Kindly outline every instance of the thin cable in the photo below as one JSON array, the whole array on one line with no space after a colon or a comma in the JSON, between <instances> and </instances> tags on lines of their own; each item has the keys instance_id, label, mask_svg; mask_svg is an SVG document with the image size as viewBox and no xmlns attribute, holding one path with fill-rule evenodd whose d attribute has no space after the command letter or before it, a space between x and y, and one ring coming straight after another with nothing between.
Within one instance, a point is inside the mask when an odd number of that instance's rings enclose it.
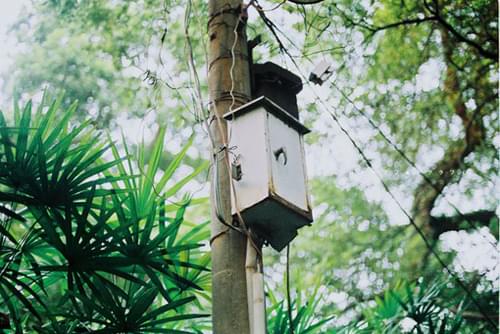
<instances>
[{"instance_id":1,"label":"thin cable","mask_svg":"<svg viewBox=\"0 0 500 334\"><path fill-rule=\"evenodd\" d=\"M452 203L443 192L445 188L439 189L429 177L419 169L416 165L396 144L392 142L384 132L374 123L372 119L368 116L354 104L342 90L333 83L332 86L336 88L349 103L353 105L354 109L363 115L368 120L370 125L379 132L383 139L399 153L408 164L415 169L432 188L438 192L437 195L442 197L471 228L475 229L475 224ZM284 46L277 36L273 31L279 45L281 51L286 55L287 55L294 65L300 72L300 68L294 59L294 58ZM262 15L261 16L266 24L270 29L276 28L276 30L285 36L270 19ZM496 249L497 245L486 239L486 236L480 235L491 245ZM301 73L301 75L307 84L309 84L309 82L305 76ZM260 5L259 4L253 6L259 11ZM290 44L300 51L298 47L293 43ZM312 62L308 57L304 57L310 62Z\"/></svg>"},{"instance_id":2,"label":"thin cable","mask_svg":"<svg viewBox=\"0 0 500 334\"><path fill-rule=\"evenodd\" d=\"M219 160L226 160L227 152L227 142L223 133L221 121L217 110L216 103L212 103L215 109L215 115L217 127L219 131L219 136L223 144L219 149L216 148L215 141L212 134L208 120L203 111L204 108L202 100L200 82L194 63L192 46L189 33L189 22L191 11L191 1L189 1L186 9L185 18L185 37L187 42L189 66L190 70L193 74L196 86L195 92L198 99L198 107L199 109L198 116L204 126L210 140L213 153L211 156L213 168L213 191L215 202L214 212L219 222L228 227L211 238L209 242L211 244L217 238L232 229L240 233L246 234L245 231L227 222L223 214L222 215L223 210L220 206L221 202L220 189L217 181L219 178ZM219 153L224 153L223 157L219 158ZM229 166L229 174L231 174L230 165Z\"/></svg>"},{"instance_id":3,"label":"thin cable","mask_svg":"<svg viewBox=\"0 0 500 334\"><path fill-rule=\"evenodd\" d=\"M221 159L227 161L226 168L228 175L231 188L230 191L233 195L235 212L243 228L238 228L232 224L227 223L223 217L222 210L219 206L220 201L218 196L220 192L217 182L212 182L215 186L214 191L216 199L215 212L218 220L225 225L246 235L249 239L259 257L262 258L262 252L256 244L242 215L238 203L236 189L231 172L231 164L228 152L229 152L228 143L231 137L231 127L229 126L228 137L224 136L224 133L219 111L217 109L217 104L215 101L211 104L215 110L213 118L216 122L215 126L219 133L219 137L221 138L222 144L216 154L224 153L224 155ZM229 94L231 97L231 104L228 111L232 112L237 100L234 95L234 90L235 82L233 73L236 61L235 49L238 42L238 28L242 21L243 15L246 8L242 8L238 16L236 24L233 30L234 40L231 49L231 67L229 73L231 80L231 87ZM214 169L214 180L218 180L218 164L219 158L215 157L217 164ZM217 237L226 232L221 232L213 238Z\"/></svg>"},{"instance_id":4,"label":"thin cable","mask_svg":"<svg viewBox=\"0 0 500 334\"><path fill-rule=\"evenodd\" d=\"M396 204L398 207L408 219L419 235L428 249L433 255L439 263L457 283L471 300L478 310L493 327L498 330L497 326L489 317L482 307L467 287L450 268L446 264L432 246L423 232L412 217L392 192L381 176L375 169L361 148L342 124L333 111L326 109L339 128L345 135L358 152L364 161L377 178L382 185L384 189ZM324 108L327 108L324 103L314 91L317 98Z\"/></svg>"},{"instance_id":5,"label":"thin cable","mask_svg":"<svg viewBox=\"0 0 500 334\"><path fill-rule=\"evenodd\" d=\"M189 52L188 51L189 66L195 80L196 88L196 93L199 103L199 117L204 123L212 145L212 150L216 150L215 145L215 141L212 136L207 119L203 112L203 105L199 78L194 64L193 55L193 51L189 34L189 22L191 11L191 1L189 1L185 16L185 35ZM220 137L223 143L222 147L213 154L214 172L214 181L219 179L219 161L222 159L217 156L221 153L224 152L222 160L230 161L227 158L227 141L223 133L221 121L217 110L216 103L214 103L216 122ZM218 220L224 225L241 233L245 233L245 231L227 222L222 213L222 208L220 207L221 199L218 183L215 181L213 190L215 199L215 214ZM237 30L241 17L241 13L238 18L238 21L234 29L235 39L231 51L232 61L230 73L231 81L231 88L230 93L232 100L229 110L231 111L235 103L234 90L234 81L233 74L235 63L235 58L234 49L238 40ZM218 235L209 240L211 244ZM231 171L229 165L229 177L231 177Z\"/></svg>"},{"instance_id":6,"label":"thin cable","mask_svg":"<svg viewBox=\"0 0 500 334\"><path fill-rule=\"evenodd\" d=\"M258 259L262 262L262 252L260 248L256 245L250 232L249 227L244 220L243 216L242 216L238 201L237 193L235 185L235 181L232 176L231 169L231 163L228 155L227 157L228 165L228 169L231 186L234 199L234 203L236 214L240 222L243 226L246 233L247 237L250 241L257 254ZM247 6L242 9L238 17L238 19L233 31L234 39L233 44L231 50L231 64L230 73L231 85L230 94L232 101L228 111L232 112L235 104L236 103L234 93L234 77L233 73L236 60L235 52L235 48L237 44L238 40L238 29L241 22L244 24L243 19L243 15L247 9L248 6L252 5L254 0L252 0ZM228 142L230 142L232 133L232 128L229 124L228 129ZM228 152L230 150L225 150Z\"/></svg>"},{"instance_id":7,"label":"thin cable","mask_svg":"<svg viewBox=\"0 0 500 334\"><path fill-rule=\"evenodd\" d=\"M356 149L362 158L375 175L385 190L408 219L419 235L424 242L429 251L430 251L439 263L449 274L464 291L487 321L498 331L498 327L489 317L482 307L467 287L451 269L446 264L432 246L426 237L424 233L416 223L414 219L402 205L389 188L387 184L383 179L379 173L375 170L370 161L362 150L345 128L334 113L328 111L329 113L340 129L348 138L352 144Z\"/></svg>"},{"instance_id":8,"label":"thin cable","mask_svg":"<svg viewBox=\"0 0 500 334\"><path fill-rule=\"evenodd\" d=\"M462 213L458 207L449 200L443 192L445 187L439 189L429 177L410 159L406 153L395 144L375 122L364 111L357 107L353 101L348 97L346 93L341 90L333 81L330 87L334 87L341 94L343 98L351 104L356 111L366 119L369 123L392 148L413 168L415 169L424 180L427 183L437 192L437 196L441 196L456 212L464 221L466 221L471 228L475 228L474 224ZM486 235L482 237L496 249L497 245L486 239Z\"/></svg>"},{"instance_id":9,"label":"thin cable","mask_svg":"<svg viewBox=\"0 0 500 334\"><path fill-rule=\"evenodd\" d=\"M441 196L455 211L467 224L470 227L477 230L475 225L465 214L461 212L459 208L449 200L447 196L443 192L445 188L440 189L434 183L408 156L403 150L399 148L397 144L393 142L373 120L372 118L367 115L364 111L357 107L355 103L348 97L346 93L339 88L333 81L330 86L338 90L344 99L350 103L356 111L366 119L369 123L394 150L413 168L414 168L423 179L427 183L437 192L437 197ZM496 249L497 245L487 239L486 235L480 234L490 245ZM348 115L344 112L342 113L348 117ZM471 121L468 126L473 123L471 119Z\"/></svg>"},{"instance_id":10,"label":"thin cable","mask_svg":"<svg viewBox=\"0 0 500 334\"><path fill-rule=\"evenodd\" d=\"M222 213L224 210L220 207L220 203L222 203L220 195L220 191L217 182L216 182L219 178L219 171L218 173L219 165L219 160L226 160L225 147L218 152L214 154L214 162L215 160L214 170L213 174L214 182L212 182L214 186L215 208L215 214L217 218L220 222L226 226L239 232L245 234L245 230L241 229L226 221L226 219ZM218 156L219 154L225 152L221 159Z\"/></svg>"},{"instance_id":11,"label":"thin cable","mask_svg":"<svg viewBox=\"0 0 500 334\"><path fill-rule=\"evenodd\" d=\"M496 324L484 311L482 307L465 285L454 272L449 269L449 268L430 244L422 230L418 226L412 217L401 204L391 191L383 179L373 167L370 161L356 142L342 125L335 114L328 109L328 108L311 86L311 89L319 101L337 124L341 131L346 135L363 159L379 180L383 186L385 190L390 196L404 214L409 220L411 224L415 229L424 242L426 246L440 264L455 280L460 287L461 287L490 325L498 331L498 328ZM300 68L287 51L286 53L290 58L303 78L305 78L301 71ZM305 82L310 85L306 78ZM269 21L271 20L265 18Z\"/></svg>"},{"instance_id":12,"label":"thin cable","mask_svg":"<svg viewBox=\"0 0 500 334\"><path fill-rule=\"evenodd\" d=\"M238 35L237 30L240 23L241 17L241 13L239 16L236 24L233 31L234 36L234 40L230 51L231 53L231 59L230 76L231 84L230 93L229 91L232 100L231 103L229 107L229 112L232 112L235 104L234 87L234 75L233 73L235 65L235 48L238 41Z\"/></svg>"},{"instance_id":13,"label":"thin cable","mask_svg":"<svg viewBox=\"0 0 500 334\"><path fill-rule=\"evenodd\" d=\"M419 235L428 249L433 255L439 263L457 283L472 301L482 315L483 315L490 325L498 331L498 328L495 322L490 318L476 299L467 287L451 269L446 264L435 250L413 218L401 204L389 188L387 184L375 169L361 148L352 137L342 124L336 115L325 104L310 84L307 79L305 81L310 87L317 99L331 116L339 128L346 136L358 152L367 165L376 176L389 196L390 196L399 208L408 219ZM305 78L300 68L291 56L290 58L303 78Z\"/></svg>"},{"instance_id":14,"label":"thin cable","mask_svg":"<svg viewBox=\"0 0 500 334\"><path fill-rule=\"evenodd\" d=\"M224 160L227 160L227 165L228 175L232 192L234 199L234 208L239 221L243 227L242 230L250 241L258 256L262 259L262 251L256 244L249 230L249 227L246 223L241 213L238 202L236 189L231 171L232 166L229 158L229 154L228 142L230 141L232 133L230 124L227 128L228 138L223 135L223 130L222 123L215 101L213 104L215 111L215 117L218 130L223 143ZM238 41L238 29L243 20L243 15L246 10L246 8L252 4L254 0L252 0L246 7L242 8L240 13L238 16L237 21L233 30L234 38L230 53L231 51L231 65L230 69L231 89L230 87L231 104L229 107L229 112L232 112L235 104L236 104L236 99L234 95L234 90L235 82L233 73L236 61L235 49ZM221 217L220 212L218 218ZM234 226L226 223L227 225ZM215 181L214 184L218 184ZM216 191L218 190L216 186Z\"/></svg>"},{"instance_id":15,"label":"thin cable","mask_svg":"<svg viewBox=\"0 0 500 334\"><path fill-rule=\"evenodd\" d=\"M328 108L312 87L311 88L317 99L322 105L335 122L339 128L346 136L358 152L364 161L377 178L382 185L384 189L396 204L398 207L408 219L419 235L428 249L433 255L439 263L458 284L489 323L494 329L498 330L497 326L491 318L487 314L479 303L467 287L451 269L446 264L432 246L423 232L412 217L395 196L390 189L379 173L375 170L370 161L360 147L341 123L337 116ZM298 68L299 72L300 74L300 68Z\"/></svg>"},{"instance_id":16,"label":"thin cable","mask_svg":"<svg viewBox=\"0 0 500 334\"><path fill-rule=\"evenodd\" d=\"M190 20L191 14L191 7L192 5L191 0L189 0L186 8L184 22L185 29L184 30L185 38L187 43L188 55L188 65L190 70L190 74L193 76L195 84L195 94L198 101L197 108L198 106L198 117L197 121L200 121L206 118L204 111L203 101L201 91L201 86L199 78L194 61L192 45L190 36L189 31Z\"/></svg>"},{"instance_id":17,"label":"thin cable","mask_svg":"<svg viewBox=\"0 0 500 334\"><path fill-rule=\"evenodd\" d=\"M232 112L235 105L236 101L234 94L234 88L235 84L234 77L234 69L236 61L235 49L238 41L238 30L239 26L242 21L244 11L248 6L252 5L254 0L252 0L240 13L239 15L233 31L234 38L232 46L230 50L231 56L231 65L229 74L231 82L231 87L229 92L231 99L231 104L229 108L229 112ZM232 129L230 125L228 125L228 143L231 139L232 135ZM232 115L232 116L234 120L234 115Z\"/></svg>"},{"instance_id":18,"label":"thin cable","mask_svg":"<svg viewBox=\"0 0 500 334\"><path fill-rule=\"evenodd\" d=\"M288 306L287 308L288 318L290 327L290 334L294 334L295 333L294 328L292 312L291 294L290 289L290 270L289 266L290 258L290 244L287 245L286 254L286 280L287 302Z\"/></svg>"},{"instance_id":19,"label":"thin cable","mask_svg":"<svg viewBox=\"0 0 500 334\"><path fill-rule=\"evenodd\" d=\"M193 53L189 32L189 22L191 15L191 1L189 1L185 14L185 37L187 42L188 56L188 64L195 81L196 88L195 90L198 101L198 118L201 120L210 140L212 152L211 156L213 168L213 192L215 200L215 208L214 206L215 215L219 221L219 222L229 228L210 238L210 244L218 237L231 229L238 231L236 232L244 233L244 230L241 229L226 221L226 217L222 214L223 210L220 206L221 202L220 190L217 181L219 177L220 160L226 160L227 143L224 136L221 121L217 109L216 103L212 103L215 109L215 116L219 136L222 142L222 146L217 149L208 120L203 111L204 108L201 94L201 90L199 78L194 64ZM221 159L219 156L221 153L224 153Z\"/></svg>"},{"instance_id":20,"label":"thin cable","mask_svg":"<svg viewBox=\"0 0 500 334\"><path fill-rule=\"evenodd\" d=\"M271 32L274 37L278 43L280 51L286 54L290 58L294 65L298 67L298 65L295 61L293 56L289 52L279 37L277 32L281 33L294 47L298 49L298 48L290 38L280 30L278 26L266 16L260 4L256 0L248 5L252 5L257 11L260 17Z\"/></svg>"}]
</instances>

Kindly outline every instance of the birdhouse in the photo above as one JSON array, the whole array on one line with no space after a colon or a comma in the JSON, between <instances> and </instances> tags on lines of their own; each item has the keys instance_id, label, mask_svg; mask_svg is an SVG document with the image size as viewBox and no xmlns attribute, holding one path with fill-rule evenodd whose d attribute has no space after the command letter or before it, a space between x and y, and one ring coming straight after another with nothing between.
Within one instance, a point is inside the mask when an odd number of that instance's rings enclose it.
<instances>
[{"instance_id":1,"label":"birdhouse","mask_svg":"<svg viewBox=\"0 0 500 334\"><path fill-rule=\"evenodd\" d=\"M233 215L239 210L245 222L249 227L278 251L284 248L296 235L299 228L312 222L312 213L309 202L303 144L303 135L310 131L285 109L268 96L261 96L225 115L231 129L229 145L234 159L233 165L234 191L232 191ZM282 90L280 98L284 98ZM290 94L297 94L290 90Z\"/></svg>"}]
</instances>

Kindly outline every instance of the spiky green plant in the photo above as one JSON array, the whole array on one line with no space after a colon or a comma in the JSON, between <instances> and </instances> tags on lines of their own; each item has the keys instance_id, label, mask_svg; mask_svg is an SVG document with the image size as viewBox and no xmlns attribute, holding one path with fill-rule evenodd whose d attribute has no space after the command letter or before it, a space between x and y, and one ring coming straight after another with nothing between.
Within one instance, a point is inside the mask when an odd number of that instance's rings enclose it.
<instances>
[{"instance_id":1,"label":"spiky green plant","mask_svg":"<svg viewBox=\"0 0 500 334\"><path fill-rule=\"evenodd\" d=\"M206 237L203 224L190 229L183 224L186 207L197 201L185 196L174 204L166 204L168 200L207 166L202 165L189 175L167 188L167 184L181 163L191 142L172 158L169 166L163 171L158 167L166 132L161 128L153 147L150 160L144 161L143 146L133 155L124 141L124 157L113 143L95 129L90 121L72 124L72 117L77 109L76 103L66 110L60 109L62 97L50 102L45 98L34 113L30 102L22 110L16 106L10 124L0 111L0 311L7 318L14 332L63 333L188 333L180 329L184 321L204 316L195 312L196 293L206 281L208 256L200 251L200 241ZM155 178L160 172L164 172L157 183Z\"/></svg>"},{"instance_id":2,"label":"spiky green plant","mask_svg":"<svg viewBox=\"0 0 500 334\"><path fill-rule=\"evenodd\" d=\"M293 327L293 333L298 334L313 334L322 333L325 325L333 319L333 317L321 318L318 317L319 307L322 301L319 297L317 291L308 296L307 300L303 303L298 299L291 301L291 312L292 317L291 322L288 310L288 307L283 300L279 301L271 291L266 292L271 305L267 308L268 320L268 330L270 334L285 334L292 333L291 327Z\"/></svg>"},{"instance_id":3,"label":"spiky green plant","mask_svg":"<svg viewBox=\"0 0 500 334\"><path fill-rule=\"evenodd\" d=\"M424 282L417 283L419 284L401 283L393 288L386 291L383 296L375 298L375 306L371 307L366 307L363 311L363 320L354 322L347 326L332 333L347 334L358 334L379 333L383 334L400 333L453 334L460 333L464 333L463 324L463 319L461 315L461 306L453 313L449 311L442 305L447 303L444 303L440 300L440 296L446 284L442 282L435 282L431 284Z\"/></svg>"}]
</instances>

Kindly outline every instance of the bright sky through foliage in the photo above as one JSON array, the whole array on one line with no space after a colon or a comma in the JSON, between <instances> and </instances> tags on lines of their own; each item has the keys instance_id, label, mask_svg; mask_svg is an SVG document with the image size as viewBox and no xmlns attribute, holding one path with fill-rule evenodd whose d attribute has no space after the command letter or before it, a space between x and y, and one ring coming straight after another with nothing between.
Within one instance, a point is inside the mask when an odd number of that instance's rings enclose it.
<instances>
[{"instance_id":1,"label":"bright sky through foliage","mask_svg":"<svg viewBox=\"0 0 500 334\"><path fill-rule=\"evenodd\" d=\"M13 1L9 0L0 0L0 73L4 73L12 62L12 56L15 52L17 48L13 36L8 34L9 27L14 23L23 7L29 4L29 0L17 0ZM7 102L0 92L0 106ZM3 84L3 80L0 76L0 88Z\"/></svg>"}]
</instances>

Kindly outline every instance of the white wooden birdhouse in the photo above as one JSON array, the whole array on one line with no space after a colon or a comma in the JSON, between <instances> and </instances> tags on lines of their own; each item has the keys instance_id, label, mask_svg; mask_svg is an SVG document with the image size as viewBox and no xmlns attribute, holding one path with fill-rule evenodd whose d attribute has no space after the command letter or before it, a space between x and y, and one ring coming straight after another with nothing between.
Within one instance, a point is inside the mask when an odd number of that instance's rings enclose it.
<instances>
[{"instance_id":1,"label":"white wooden birdhouse","mask_svg":"<svg viewBox=\"0 0 500 334\"><path fill-rule=\"evenodd\" d=\"M233 167L234 190L232 201L233 205L232 209L233 215L239 210L246 224L255 232L277 250L283 249L297 234L297 229L312 222L312 213L309 201L303 142L303 135L310 131L296 118L272 100L272 94L265 94L223 116L229 121L230 131L229 148L235 161Z\"/></svg>"}]
</instances>

